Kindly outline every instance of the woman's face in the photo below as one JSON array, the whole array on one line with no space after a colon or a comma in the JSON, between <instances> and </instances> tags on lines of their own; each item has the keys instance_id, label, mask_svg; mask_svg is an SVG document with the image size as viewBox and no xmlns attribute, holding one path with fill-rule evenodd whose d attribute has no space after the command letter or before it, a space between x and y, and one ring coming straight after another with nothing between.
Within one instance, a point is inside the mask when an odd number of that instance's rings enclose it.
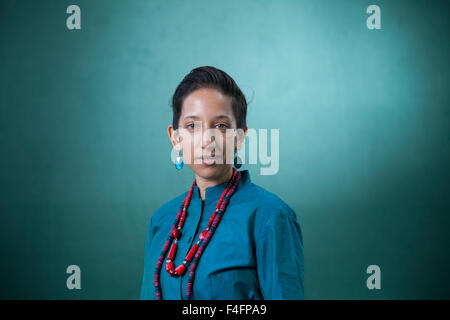
<instances>
[{"instance_id":1,"label":"woman's face","mask_svg":"<svg viewBox=\"0 0 450 320\"><path fill-rule=\"evenodd\" d=\"M229 130L227 140L227 129L237 129L237 123L232 110L231 101L231 97L224 95L216 89L208 88L201 88L191 93L184 99L178 125L178 130L174 131L172 125L169 125L168 132L174 148L182 152L184 161L199 176L205 179L216 179L227 173L232 163L234 152L236 149L240 149L247 130L238 132ZM237 134L237 138L233 137Z\"/></svg>"}]
</instances>

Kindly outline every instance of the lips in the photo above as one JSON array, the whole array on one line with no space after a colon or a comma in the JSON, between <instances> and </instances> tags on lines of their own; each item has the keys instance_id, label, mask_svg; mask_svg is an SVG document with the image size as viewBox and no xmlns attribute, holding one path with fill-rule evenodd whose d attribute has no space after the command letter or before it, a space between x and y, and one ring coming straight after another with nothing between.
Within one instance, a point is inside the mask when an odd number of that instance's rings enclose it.
<instances>
[{"instance_id":1,"label":"lips","mask_svg":"<svg viewBox=\"0 0 450 320\"><path fill-rule=\"evenodd\" d=\"M213 152L210 156L204 155L200 158L203 164L206 165L213 165L217 162L216 161L214 157L215 155Z\"/></svg>"},{"instance_id":2,"label":"lips","mask_svg":"<svg viewBox=\"0 0 450 320\"><path fill-rule=\"evenodd\" d=\"M196 158L200 160L206 159L208 160L209 159L213 159L215 158L215 154L213 152L212 154L208 156L209 155L201 155L203 156Z\"/></svg>"},{"instance_id":3,"label":"lips","mask_svg":"<svg viewBox=\"0 0 450 320\"><path fill-rule=\"evenodd\" d=\"M206 165L214 165L216 162L214 158L203 158L202 161L203 164Z\"/></svg>"}]
</instances>

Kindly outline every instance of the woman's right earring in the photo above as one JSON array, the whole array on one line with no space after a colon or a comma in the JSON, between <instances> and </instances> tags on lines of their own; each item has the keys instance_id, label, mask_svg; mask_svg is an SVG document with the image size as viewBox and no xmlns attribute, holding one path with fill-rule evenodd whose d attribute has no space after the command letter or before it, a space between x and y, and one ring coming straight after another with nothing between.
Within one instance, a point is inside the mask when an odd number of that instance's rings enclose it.
<instances>
[{"instance_id":1,"label":"woman's right earring","mask_svg":"<svg viewBox=\"0 0 450 320\"><path fill-rule=\"evenodd\" d=\"M181 154L180 154L176 157L175 166L177 170L181 170L183 166L184 162L183 163L183 158Z\"/></svg>"}]
</instances>

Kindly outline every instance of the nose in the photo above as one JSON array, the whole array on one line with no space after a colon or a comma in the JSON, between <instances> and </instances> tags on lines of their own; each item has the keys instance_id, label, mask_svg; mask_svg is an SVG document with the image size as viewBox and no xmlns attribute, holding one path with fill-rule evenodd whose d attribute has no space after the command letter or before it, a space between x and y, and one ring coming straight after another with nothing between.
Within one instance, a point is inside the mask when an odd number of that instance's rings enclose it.
<instances>
[{"instance_id":1,"label":"nose","mask_svg":"<svg viewBox=\"0 0 450 320\"><path fill-rule=\"evenodd\" d=\"M206 149L214 146L215 144L215 137L213 136L211 136L206 133L203 135L202 142L202 149Z\"/></svg>"},{"instance_id":2,"label":"nose","mask_svg":"<svg viewBox=\"0 0 450 320\"><path fill-rule=\"evenodd\" d=\"M213 146L215 142L215 136L212 134L215 133L210 130L208 130L208 127L204 126L201 127L203 128L201 134L202 135L201 139L202 143L201 145L202 149L208 148Z\"/></svg>"}]
</instances>

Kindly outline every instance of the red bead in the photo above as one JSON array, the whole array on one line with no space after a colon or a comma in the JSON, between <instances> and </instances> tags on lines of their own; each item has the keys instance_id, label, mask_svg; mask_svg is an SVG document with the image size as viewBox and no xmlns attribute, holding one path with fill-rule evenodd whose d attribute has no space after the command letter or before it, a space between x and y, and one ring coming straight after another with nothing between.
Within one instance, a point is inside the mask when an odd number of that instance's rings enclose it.
<instances>
[{"instance_id":1,"label":"red bead","mask_svg":"<svg viewBox=\"0 0 450 320\"><path fill-rule=\"evenodd\" d=\"M178 243L174 242L171 247L170 251L169 252L168 259L173 260L174 260L175 255L177 250L177 244Z\"/></svg>"},{"instance_id":2,"label":"red bead","mask_svg":"<svg viewBox=\"0 0 450 320\"><path fill-rule=\"evenodd\" d=\"M207 225L207 229L208 227L209 229L214 221L215 215L213 215L209 220Z\"/></svg>"},{"instance_id":3,"label":"red bead","mask_svg":"<svg viewBox=\"0 0 450 320\"><path fill-rule=\"evenodd\" d=\"M174 265L172 261L168 261L170 262L167 262L166 267L166 271L172 276L176 275L175 274Z\"/></svg>"},{"instance_id":4,"label":"red bead","mask_svg":"<svg viewBox=\"0 0 450 320\"><path fill-rule=\"evenodd\" d=\"M197 250L198 246L198 245L196 242L193 247L190 250L187 256L186 257L186 261L189 261L190 262L194 256Z\"/></svg>"},{"instance_id":5,"label":"red bead","mask_svg":"<svg viewBox=\"0 0 450 320\"><path fill-rule=\"evenodd\" d=\"M180 231L176 228L172 229L172 233L171 231L173 237L178 240L179 239L181 235Z\"/></svg>"},{"instance_id":6,"label":"red bead","mask_svg":"<svg viewBox=\"0 0 450 320\"><path fill-rule=\"evenodd\" d=\"M175 272L179 275L183 275L186 270L186 266L183 264L179 265L175 270Z\"/></svg>"},{"instance_id":7,"label":"red bead","mask_svg":"<svg viewBox=\"0 0 450 320\"><path fill-rule=\"evenodd\" d=\"M203 239L207 236L205 235L209 232L206 230L205 230L201 232L199 236L199 239L203 241Z\"/></svg>"}]
</instances>

